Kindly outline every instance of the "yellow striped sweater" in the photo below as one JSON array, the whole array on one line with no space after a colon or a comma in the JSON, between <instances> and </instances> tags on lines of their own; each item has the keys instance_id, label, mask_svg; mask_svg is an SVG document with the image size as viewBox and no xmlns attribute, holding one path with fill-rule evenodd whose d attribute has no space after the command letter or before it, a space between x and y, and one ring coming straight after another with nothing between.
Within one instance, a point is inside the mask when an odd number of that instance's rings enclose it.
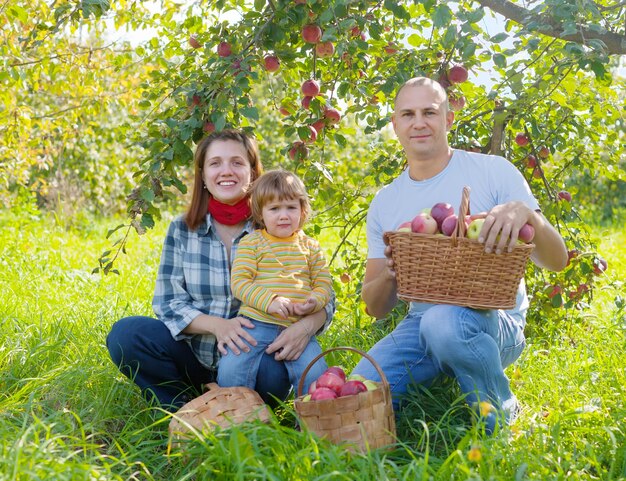
<instances>
[{"instance_id":1,"label":"yellow striped sweater","mask_svg":"<svg viewBox=\"0 0 626 481\"><path fill-rule=\"evenodd\" d=\"M238 314L265 322L287 326L297 321L298 317L283 319L267 314L267 309L274 298L280 296L288 298L294 302L304 302L311 296L316 302L315 312L322 309L329 301L332 295L332 280L322 251L318 242L299 231L287 238L278 238L271 235L264 229L257 230L246 236L240 241L232 267L231 287L234 296L243 301Z\"/></svg>"}]
</instances>

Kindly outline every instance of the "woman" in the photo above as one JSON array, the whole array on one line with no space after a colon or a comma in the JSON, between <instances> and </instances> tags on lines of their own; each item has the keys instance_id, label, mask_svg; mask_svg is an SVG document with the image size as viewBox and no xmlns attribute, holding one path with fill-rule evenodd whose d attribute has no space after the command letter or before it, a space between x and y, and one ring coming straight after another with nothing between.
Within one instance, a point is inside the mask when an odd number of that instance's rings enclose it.
<instances>
[{"instance_id":1,"label":"woman","mask_svg":"<svg viewBox=\"0 0 626 481\"><path fill-rule=\"evenodd\" d=\"M134 316L121 319L114 324L107 338L107 345L111 358L121 371L138 385L147 399L154 400L165 409L174 411L201 392L203 384L216 381L219 356L228 350L237 355L255 345L253 325L248 319L238 316L239 301L232 296L230 284L230 267L240 239L253 230L247 192L250 185L262 172L258 149L254 140L238 129L212 133L198 144L195 155L194 185L190 206L186 214L175 219L169 227L164 244L156 283L153 306L157 318ZM311 336L328 325L334 312L334 299L323 310L305 317L299 322L285 328L265 352L259 370L255 388L266 402L287 397L291 385L283 361L297 359L307 345Z\"/></svg>"}]
</instances>

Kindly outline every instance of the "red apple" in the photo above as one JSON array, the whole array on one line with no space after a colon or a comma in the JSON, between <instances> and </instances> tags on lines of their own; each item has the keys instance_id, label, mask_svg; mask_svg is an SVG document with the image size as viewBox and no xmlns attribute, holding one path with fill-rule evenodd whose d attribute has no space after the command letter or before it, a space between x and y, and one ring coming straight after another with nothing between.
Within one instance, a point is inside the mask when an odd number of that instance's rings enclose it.
<instances>
[{"instance_id":1,"label":"red apple","mask_svg":"<svg viewBox=\"0 0 626 481\"><path fill-rule=\"evenodd\" d=\"M434 204L430 210L430 215L434 218L437 223L438 228L441 230L441 226L444 220L445 219L453 214L454 214L454 209L451 204L443 202L439 202Z\"/></svg>"},{"instance_id":2,"label":"red apple","mask_svg":"<svg viewBox=\"0 0 626 481\"><path fill-rule=\"evenodd\" d=\"M326 371L316 381L318 390L321 388L327 388L332 390L338 394L341 388L345 382L340 376L333 372Z\"/></svg>"},{"instance_id":3,"label":"red apple","mask_svg":"<svg viewBox=\"0 0 626 481\"><path fill-rule=\"evenodd\" d=\"M310 104L313 98L314 97L308 96L304 96L301 102L302 107L307 110L310 109Z\"/></svg>"},{"instance_id":4,"label":"red apple","mask_svg":"<svg viewBox=\"0 0 626 481\"><path fill-rule=\"evenodd\" d=\"M296 140L289 151L289 155L292 160L300 160L308 158L308 149L305 144L301 141L297 141Z\"/></svg>"},{"instance_id":5,"label":"red apple","mask_svg":"<svg viewBox=\"0 0 626 481\"><path fill-rule=\"evenodd\" d=\"M531 154L525 158L525 166L530 169L530 168L534 169L537 165L537 160L535 156Z\"/></svg>"},{"instance_id":6,"label":"red apple","mask_svg":"<svg viewBox=\"0 0 626 481\"><path fill-rule=\"evenodd\" d=\"M203 131L209 134L215 131L215 124L213 123L214 122L206 121L203 126Z\"/></svg>"},{"instance_id":7,"label":"red apple","mask_svg":"<svg viewBox=\"0 0 626 481\"><path fill-rule=\"evenodd\" d=\"M535 230L533 226L527 223L519 230L518 236L519 240L520 240L525 243L530 243L534 237L535 233Z\"/></svg>"},{"instance_id":8,"label":"red apple","mask_svg":"<svg viewBox=\"0 0 626 481\"><path fill-rule=\"evenodd\" d=\"M264 65L266 70L270 72L274 72L280 69L280 63L279 58L273 55L269 55L264 58Z\"/></svg>"},{"instance_id":9,"label":"red apple","mask_svg":"<svg viewBox=\"0 0 626 481\"><path fill-rule=\"evenodd\" d=\"M329 372L334 374L338 376L345 382L346 378L346 375L344 369L340 366L331 366L327 368L325 372Z\"/></svg>"},{"instance_id":10,"label":"red apple","mask_svg":"<svg viewBox=\"0 0 626 481\"><path fill-rule=\"evenodd\" d=\"M433 234L437 233L438 228L436 220L430 215L422 212L416 215L411 222L412 232L418 233Z\"/></svg>"},{"instance_id":11,"label":"red apple","mask_svg":"<svg viewBox=\"0 0 626 481\"><path fill-rule=\"evenodd\" d=\"M567 191L563 190L563 191L558 192L557 196L559 200L563 200L569 202L571 202L572 198L571 194Z\"/></svg>"},{"instance_id":12,"label":"red apple","mask_svg":"<svg viewBox=\"0 0 626 481\"><path fill-rule=\"evenodd\" d=\"M448 71L447 76L449 80L452 84L462 83L468 80L468 71L464 66L460 65L453 65Z\"/></svg>"},{"instance_id":13,"label":"red apple","mask_svg":"<svg viewBox=\"0 0 626 481\"><path fill-rule=\"evenodd\" d=\"M522 147L528 145L528 144L530 140L526 134L521 132L516 134L515 141L517 145Z\"/></svg>"},{"instance_id":14,"label":"red apple","mask_svg":"<svg viewBox=\"0 0 626 481\"><path fill-rule=\"evenodd\" d=\"M362 382L358 380L350 380L345 383L341 388L339 393L339 397L358 394L358 393L367 391L366 385Z\"/></svg>"},{"instance_id":15,"label":"red apple","mask_svg":"<svg viewBox=\"0 0 626 481\"><path fill-rule=\"evenodd\" d=\"M576 249L572 249L568 250L568 258L567 265L569 265L572 259L576 258L579 254L580 252Z\"/></svg>"},{"instance_id":16,"label":"red apple","mask_svg":"<svg viewBox=\"0 0 626 481\"><path fill-rule=\"evenodd\" d=\"M396 231L401 232L412 232L412 223L409 221L401 223L397 228Z\"/></svg>"},{"instance_id":17,"label":"red apple","mask_svg":"<svg viewBox=\"0 0 626 481\"><path fill-rule=\"evenodd\" d=\"M395 54L398 50L396 45L392 42L389 42L384 48L385 52L389 55L391 55Z\"/></svg>"},{"instance_id":18,"label":"red apple","mask_svg":"<svg viewBox=\"0 0 626 481\"><path fill-rule=\"evenodd\" d=\"M459 111L465 106L466 100L464 96L459 94L450 94L448 97L448 103L452 111Z\"/></svg>"},{"instance_id":19,"label":"red apple","mask_svg":"<svg viewBox=\"0 0 626 481\"><path fill-rule=\"evenodd\" d=\"M192 48L196 49L201 48L201 44L200 43L197 39L195 35L191 35L189 38L189 44Z\"/></svg>"},{"instance_id":20,"label":"red apple","mask_svg":"<svg viewBox=\"0 0 626 481\"><path fill-rule=\"evenodd\" d=\"M308 390L308 394L312 394L316 389L317 388L316 383L316 381L313 381L310 385Z\"/></svg>"},{"instance_id":21,"label":"red apple","mask_svg":"<svg viewBox=\"0 0 626 481\"><path fill-rule=\"evenodd\" d=\"M318 387L311 395L311 400L314 401L338 398L338 393L331 389L323 387Z\"/></svg>"},{"instance_id":22,"label":"red apple","mask_svg":"<svg viewBox=\"0 0 626 481\"><path fill-rule=\"evenodd\" d=\"M319 42L322 36L322 31L320 27L314 24L306 24L302 29L301 33L302 37L305 42L315 44Z\"/></svg>"},{"instance_id":23,"label":"red apple","mask_svg":"<svg viewBox=\"0 0 626 481\"><path fill-rule=\"evenodd\" d=\"M540 167L538 166L537 166L533 169L532 176L535 178L541 178L542 176L542 171Z\"/></svg>"},{"instance_id":24,"label":"red apple","mask_svg":"<svg viewBox=\"0 0 626 481\"><path fill-rule=\"evenodd\" d=\"M326 58L330 57L334 54L335 48L334 50L334 45L329 41L317 43L315 48L317 56L321 58Z\"/></svg>"},{"instance_id":25,"label":"red apple","mask_svg":"<svg viewBox=\"0 0 626 481\"><path fill-rule=\"evenodd\" d=\"M557 295L562 293L562 289L561 286L557 285L550 285L547 290L547 294L550 299L554 298Z\"/></svg>"},{"instance_id":26,"label":"red apple","mask_svg":"<svg viewBox=\"0 0 626 481\"><path fill-rule=\"evenodd\" d=\"M538 151L537 154L540 158L545 159L549 157L550 155L550 150L544 145L545 146L541 146Z\"/></svg>"},{"instance_id":27,"label":"red apple","mask_svg":"<svg viewBox=\"0 0 626 481\"><path fill-rule=\"evenodd\" d=\"M607 269L608 268L608 264L606 260L600 257L597 258L593 260L593 268L594 274L599 275L603 274Z\"/></svg>"},{"instance_id":28,"label":"red apple","mask_svg":"<svg viewBox=\"0 0 626 481\"><path fill-rule=\"evenodd\" d=\"M452 214L444 219L441 225L440 229L443 234L447 236L451 236L455 229L456 229L458 217L456 214Z\"/></svg>"},{"instance_id":29,"label":"red apple","mask_svg":"<svg viewBox=\"0 0 626 481\"><path fill-rule=\"evenodd\" d=\"M345 272L340 275L340 281L345 284L349 283L351 281L351 277L347 272L346 274Z\"/></svg>"},{"instance_id":30,"label":"red apple","mask_svg":"<svg viewBox=\"0 0 626 481\"><path fill-rule=\"evenodd\" d=\"M223 41L225 42L222 42L218 45L217 50L218 56L223 57L227 57L231 55L232 53L232 49L230 43Z\"/></svg>"},{"instance_id":31,"label":"red apple","mask_svg":"<svg viewBox=\"0 0 626 481\"><path fill-rule=\"evenodd\" d=\"M324 109L324 118L327 119L330 124L335 124L339 122L341 118L341 115L337 109L328 107Z\"/></svg>"},{"instance_id":32,"label":"red apple","mask_svg":"<svg viewBox=\"0 0 626 481\"><path fill-rule=\"evenodd\" d=\"M320 85L315 79L310 79L303 82L301 86L301 90L304 95L307 96L313 97L317 96L320 92Z\"/></svg>"},{"instance_id":33,"label":"red apple","mask_svg":"<svg viewBox=\"0 0 626 481\"><path fill-rule=\"evenodd\" d=\"M314 123L310 125L316 130L318 134L321 133L324 128L325 128L326 124L324 119L318 119L318 120L314 122Z\"/></svg>"},{"instance_id":34,"label":"red apple","mask_svg":"<svg viewBox=\"0 0 626 481\"><path fill-rule=\"evenodd\" d=\"M285 116L289 116L291 114L289 110L285 107L280 107L279 110L280 113Z\"/></svg>"}]
</instances>

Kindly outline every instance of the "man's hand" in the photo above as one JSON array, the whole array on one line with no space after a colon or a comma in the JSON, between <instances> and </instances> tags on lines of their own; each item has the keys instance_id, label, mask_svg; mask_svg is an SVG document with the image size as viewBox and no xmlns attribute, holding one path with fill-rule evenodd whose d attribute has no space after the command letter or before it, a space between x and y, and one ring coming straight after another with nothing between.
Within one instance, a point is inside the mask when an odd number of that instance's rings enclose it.
<instances>
[{"instance_id":1,"label":"man's hand","mask_svg":"<svg viewBox=\"0 0 626 481\"><path fill-rule=\"evenodd\" d=\"M290 299L283 297L279 296L274 298L270 304L267 311L269 314L273 314L283 319L286 319L290 316L294 315L293 305Z\"/></svg>"},{"instance_id":2,"label":"man's hand","mask_svg":"<svg viewBox=\"0 0 626 481\"><path fill-rule=\"evenodd\" d=\"M518 201L513 201L493 207L488 213L472 216L476 218L484 217L484 222L479 236L478 241L485 244L485 252L490 253L494 251L496 254L500 254L506 250L510 253L516 244L519 236L520 229L533 218L534 211L528 207L525 203Z\"/></svg>"}]
</instances>

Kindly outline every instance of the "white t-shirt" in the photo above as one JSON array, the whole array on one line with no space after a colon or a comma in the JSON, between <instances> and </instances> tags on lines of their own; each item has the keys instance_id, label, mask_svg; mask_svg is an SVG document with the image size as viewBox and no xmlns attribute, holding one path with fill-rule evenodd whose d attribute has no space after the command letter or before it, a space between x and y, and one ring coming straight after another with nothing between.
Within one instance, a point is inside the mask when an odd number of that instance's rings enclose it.
<instances>
[{"instance_id":1,"label":"white t-shirt","mask_svg":"<svg viewBox=\"0 0 626 481\"><path fill-rule=\"evenodd\" d=\"M496 205L512 201L523 201L533 210L539 210L539 206L522 174L504 157L454 150L450 161L444 170L432 178L421 181L411 180L407 168L389 184L378 191L370 205L367 218L368 259L384 258L384 249L383 232L394 230L402 223L410 220L424 208L429 208L438 202L449 202L458 214L463 187L470 186L470 212L474 214L488 211ZM523 319L528 306L528 302L523 281L518 292L516 308L508 312ZM411 303L411 308L422 310L429 308L430 304Z\"/></svg>"}]
</instances>

